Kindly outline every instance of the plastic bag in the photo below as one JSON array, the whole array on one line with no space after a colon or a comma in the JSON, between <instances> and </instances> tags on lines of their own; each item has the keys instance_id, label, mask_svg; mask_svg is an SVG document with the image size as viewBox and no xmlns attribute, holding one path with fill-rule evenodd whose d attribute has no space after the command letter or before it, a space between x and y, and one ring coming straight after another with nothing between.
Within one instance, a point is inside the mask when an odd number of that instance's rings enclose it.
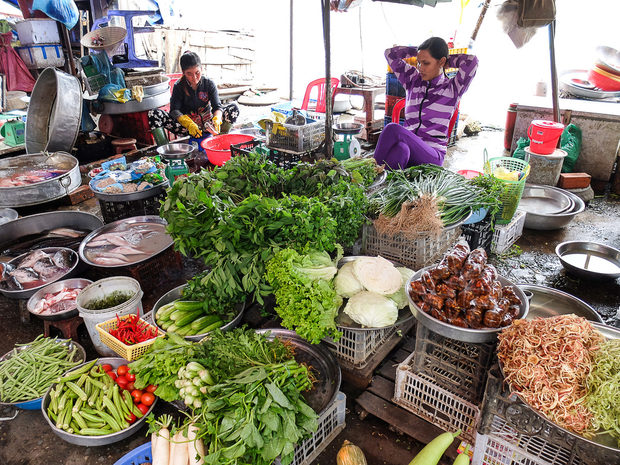
<instances>
[{"instance_id":1,"label":"plastic bag","mask_svg":"<svg viewBox=\"0 0 620 465\"><path fill-rule=\"evenodd\" d=\"M568 153L564 160L561 172L566 173L572 172L579 156L582 140L582 132L580 128L574 124L569 124L562 133L560 141L560 148Z\"/></svg>"},{"instance_id":2,"label":"plastic bag","mask_svg":"<svg viewBox=\"0 0 620 465\"><path fill-rule=\"evenodd\" d=\"M127 89L114 84L107 84L99 90L98 99L100 101L105 101L121 103L125 103L131 99L131 91Z\"/></svg>"},{"instance_id":3,"label":"plastic bag","mask_svg":"<svg viewBox=\"0 0 620 465\"><path fill-rule=\"evenodd\" d=\"M15 91L32 92L33 88L35 84L35 80L16 50L11 45L12 34L9 32L0 34L0 72L6 76L6 91Z\"/></svg>"},{"instance_id":4,"label":"plastic bag","mask_svg":"<svg viewBox=\"0 0 620 465\"><path fill-rule=\"evenodd\" d=\"M517 145L515 150L512 156L513 158L517 158L522 160L526 160L525 148L529 146L530 142L528 138L522 137L517 141Z\"/></svg>"},{"instance_id":5,"label":"plastic bag","mask_svg":"<svg viewBox=\"0 0 620 465\"><path fill-rule=\"evenodd\" d=\"M68 29L72 29L77 24L79 17L79 12L74 0L34 0L32 7L33 10L39 10L43 12L51 18L65 25Z\"/></svg>"}]
</instances>

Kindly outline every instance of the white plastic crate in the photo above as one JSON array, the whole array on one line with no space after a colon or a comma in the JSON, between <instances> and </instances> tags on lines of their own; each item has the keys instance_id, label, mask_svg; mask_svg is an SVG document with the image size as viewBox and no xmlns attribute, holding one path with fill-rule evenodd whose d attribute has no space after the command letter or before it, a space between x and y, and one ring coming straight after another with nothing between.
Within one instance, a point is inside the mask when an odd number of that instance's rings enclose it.
<instances>
[{"instance_id":1,"label":"white plastic crate","mask_svg":"<svg viewBox=\"0 0 620 465\"><path fill-rule=\"evenodd\" d=\"M394 402L414 414L447 431L454 431L459 428L462 432L459 437L470 444L474 444L476 440L476 432L480 418L480 408L472 403L465 400L434 383L432 378L426 375L413 373L414 352L403 363L399 364L396 374Z\"/></svg>"},{"instance_id":2,"label":"white plastic crate","mask_svg":"<svg viewBox=\"0 0 620 465\"><path fill-rule=\"evenodd\" d=\"M367 364L369 360L386 341L395 333L400 329L397 325L392 327L374 330L358 330L338 327L338 330L343 334L337 342L330 338L323 339L336 357L352 368L364 368Z\"/></svg>"},{"instance_id":3,"label":"white plastic crate","mask_svg":"<svg viewBox=\"0 0 620 465\"><path fill-rule=\"evenodd\" d=\"M445 230L437 237L426 234L420 234L414 239L408 238L401 234L395 235L380 234L372 224L363 226L362 243L362 252L366 255L372 256L379 255L389 260L395 261L403 265L416 270L433 263L439 259L445 251L455 244L461 234L461 227Z\"/></svg>"},{"instance_id":4,"label":"white plastic crate","mask_svg":"<svg viewBox=\"0 0 620 465\"><path fill-rule=\"evenodd\" d=\"M266 121L266 143L267 147L297 153L309 152L318 148L325 138L325 124L321 121L314 122L299 126L288 124Z\"/></svg>"},{"instance_id":5,"label":"white plastic crate","mask_svg":"<svg viewBox=\"0 0 620 465\"><path fill-rule=\"evenodd\" d=\"M38 18L29 18L15 23L15 28L17 32L20 42L22 46L37 44L53 44L60 43L60 38L56 21L52 19Z\"/></svg>"},{"instance_id":6,"label":"white plastic crate","mask_svg":"<svg viewBox=\"0 0 620 465\"><path fill-rule=\"evenodd\" d=\"M500 417L496 415L493 420L492 425L493 432L487 435L477 434L473 457L471 465L510 465L514 464L523 465L581 465L585 463L567 449L557 446L546 441L541 436L530 436L519 433L513 429Z\"/></svg>"},{"instance_id":7,"label":"white plastic crate","mask_svg":"<svg viewBox=\"0 0 620 465\"><path fill-rule=\"evenodd\" d=\"M507 250L521 237L524 227L526 213L518 209L509 224L501 225L495 225L495 230L493 236L491 248L491 253L500 254Z\"/></svg>"},{"instance_id":8,"label":"white plastic crate","mask_svg":"<svg viewBox=\"0 0 620 465\"><path fill-rule=\"evenodd\" d=\"M40 45L33 45L15 48L26 65L30 69L39 69L49 67L60 67L64 65L65 59L61 44L42 44Z\"/></svg>"},{"instance_id":9,"label":"white plastic crate","mask_svg":"<svg viewBox=\"0 0 620 465\"><path fill-rule=\"evenodd\" d=\"M331 406L321 414L318 420L318 428L315 434L301 443L295 446L294 458L291 465L309 465L331 442L345 427L346 405L346 397L344 393L339 392L335 400ZM280 460L276 459L273 465L280 465Z\"/></svg>"}]
</instances>

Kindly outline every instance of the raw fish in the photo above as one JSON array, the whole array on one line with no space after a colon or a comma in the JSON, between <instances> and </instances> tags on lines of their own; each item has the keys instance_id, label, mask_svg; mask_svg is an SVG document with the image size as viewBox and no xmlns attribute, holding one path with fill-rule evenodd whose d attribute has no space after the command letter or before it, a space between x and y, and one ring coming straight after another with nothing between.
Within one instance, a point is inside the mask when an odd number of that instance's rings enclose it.
<instances>
[{"instance_id":1,"label":"raw fish","mask_svg":"<svg viewBox=\"0 0 620 465\"><path fill-rule=\"evenodd\" d=\"M116 253L126 255L144 254L144 252L132 247L117 247L108 251L111 253Z\"/></svg>"}]
</instances>

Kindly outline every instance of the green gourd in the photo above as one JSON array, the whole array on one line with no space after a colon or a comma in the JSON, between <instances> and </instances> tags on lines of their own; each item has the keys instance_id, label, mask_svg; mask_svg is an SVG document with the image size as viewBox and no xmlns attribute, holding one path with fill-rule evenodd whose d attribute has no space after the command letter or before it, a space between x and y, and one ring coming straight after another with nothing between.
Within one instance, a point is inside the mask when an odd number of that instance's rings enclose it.
<instances>
[{"instance_id":1,"label":"green gourd","mask_svg":"<svg viewBox=\"0 0 620 465\"><path fill-rule=\"evenodd\" d=\"M435 438L424 447L412 460L408 465L437 465L443 454L461 432L460 430L454 433L447 432L440 435Z\"/></svg>"},{"instance_id":2,"label":"green gourd","mask_svg":"<svg viewBox=\"0 0 620 465\"><path fill-rule=\"evenodd\" d=\"M337 455L336 459L337 465L367 465L367 462L363 453L361 449L347 440L345 440L342 446Z\"/></svg>"},{"instance_id":3,"label":"green gourd","mask_svg":"<svg viewBox=\"0 0 620 465\"><path fill-rule=\"evenodd\" d=\"M468 444L463 451L458 455L453 463L453 465L469 465L470 463L470 458L468 452L469 448Z\"/></svg>"}]
</instances>

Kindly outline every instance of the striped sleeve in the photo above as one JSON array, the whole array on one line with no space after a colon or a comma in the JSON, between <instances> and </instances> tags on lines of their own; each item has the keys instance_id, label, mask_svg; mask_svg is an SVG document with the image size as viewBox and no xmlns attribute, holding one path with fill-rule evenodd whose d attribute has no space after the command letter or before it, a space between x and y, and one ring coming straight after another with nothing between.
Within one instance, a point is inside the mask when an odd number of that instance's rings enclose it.
<instances>
[{"instance_id":1,"label":"striped sleeve","mask_svg":"<svg viewBox=\"0 0 620 465\"><path fill-rule=\"evenodd\" d=\"M385 51L385 56L388 64L400 82L407 89L414 78L419 74L417 69L406 62L404 59L417 56L417 47L405 46L397 46Z\"/></svg>"},{"instance_id":2,"label":"striped sleeve","mask_svg":"<svg viewBox=\"0 0 620 465\"><path fill-rule=\"evenodd\" d=\"M452 68L459 68L456 76L452 79L458 95L462 96L469 86L476 73L478 65L478 59L475 55L461 54L449 55L447 67Z\"/></svg>"}]
</instances>

